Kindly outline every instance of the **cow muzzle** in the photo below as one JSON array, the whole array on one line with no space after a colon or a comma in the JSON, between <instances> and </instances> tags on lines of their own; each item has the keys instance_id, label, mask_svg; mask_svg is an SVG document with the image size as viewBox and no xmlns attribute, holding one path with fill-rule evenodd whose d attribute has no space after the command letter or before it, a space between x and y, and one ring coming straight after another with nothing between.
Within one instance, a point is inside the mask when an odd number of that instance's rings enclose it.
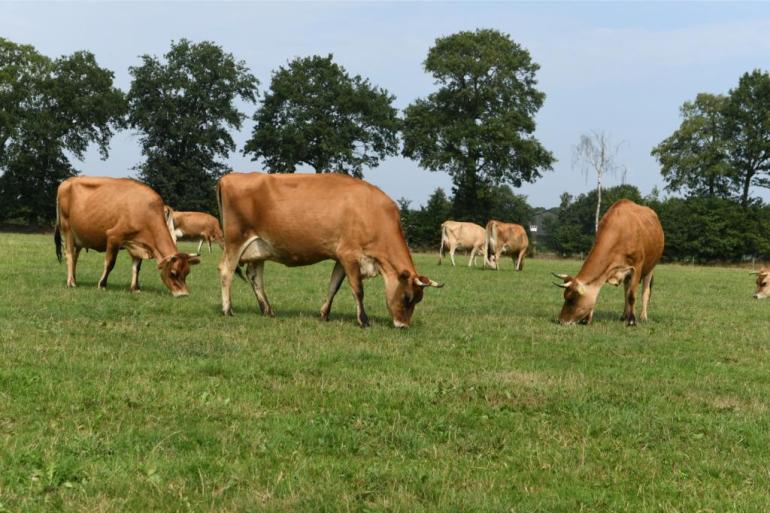
<instances>
[{"instance_id":1,"label":"cow muzzle","mask_svg":"<svg viewBox=\"0 0 770 513\"><path fill-rule=\"evenodd\" d=\"M189 293L187 290L184 290L180 291L176 291L172 292L173 297L177 298L182 297L186 297L190 294Z\"/></svg>"}]
</instances>

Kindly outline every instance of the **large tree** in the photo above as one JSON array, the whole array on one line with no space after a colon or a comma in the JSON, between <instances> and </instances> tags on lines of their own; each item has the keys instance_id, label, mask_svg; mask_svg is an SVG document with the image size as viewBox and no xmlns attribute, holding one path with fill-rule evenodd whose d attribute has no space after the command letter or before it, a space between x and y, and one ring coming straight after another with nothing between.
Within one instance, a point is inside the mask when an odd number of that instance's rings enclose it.
<instances>
[{"instance_id":1,"label":"large tree","mask_svg":"<svg viewBox=\"0 0 770 513\"><path fill-rule=\"evenodd\" d=\"M141 65L129 68L133 79L128 96L130 109L129 120L131 127L139 131L143 155L147 158L138 168L139 178L155 189L174 208L188 210L211 211L215 210L214 184L228 168L220 159L225 159L236 147L229 130L240 128L245 117L236 107L236 99L255 103L258 81L248 70L244 62L239 61L214 43L208 42L194 43L183 39L172 45L164 61L148 54L141 57Z\"/></svg>"},{"instance_id":2,"label":"large tree","mask_svg":"<svg viewBox=\"0 0 770 513\"><path fill-rule=\"evenodd\" d=\"M727 96L700 93L693 102L685 102L680 109L682 120L680 127L670 136L653 149L651 153L660 162L662 174L668 190L685 192L688 196L700 196L730 198L737 195L737 177L729 161L729 143L726 138L725 111Z\"/></svg>"},{"instance_id":3,"label":"large tree","mask_svg":"<svg viewBox=\"0 0 770 513\"><path fill-rule=\"evenodd\" d=\"M122 126L125 109L125 97L113 84L113 73L99 66L91 53L82 51L55 59L51 59L38 53L32 46L20 45L0 38L0 174L0 219L23 219L29 223L46 222L55 217L55 195L58 184L64 179L78 173L70 161L71 155L82 161L90 144L96 144L103 158L107 158L109 142L115 130Z\"/></svg>"},{"instance_id":4,"label":"large tree","mask_svg":"<svg viewBox=\"0 0 770 513\"><path fill-rule=\"evenodd\" d=\"M682 108L683 123L672 135L652 150L652 154L659 160L668 189L685 192L692 196L736 197L745 209L751 202L751 186L770 188L770 74L757 70L741 76L738 86L730 90L727 96L699 94L695 101L685 103Z\"/></svg>"},{"instance_id":5,"label":"large tree","mask_svg":"<svg viewBox=\"0 0 770 513\"><path fill-rule=\"evenodd\" d=\"M322 57L317 55L293 60L273 73L270 89L265 95L263 104L254 116L255 126L251 138L245 146L244 154L251 154L254 160L262 158L270 172L293 173L299 165L308 165L318 173L339 172L362 178L364 166L376 167L383 158L397 153L399 121L396 110L392 105L394 98L386 90L373 85L358 75L351 77L344 68L333 62L333 56Z\"/></svg>"},{"instance_id":6,"label":"large tree","mask_svg":"<svg viewBox=\"0 0 770 513\"><path fill-rule=\"evenodd\" d=\"M417 159L421 166L432 171L446 171L452 176L454 187L453 215L458 219L486 222L489 208L489 186L506 183L519 187L524 182L534 182L554 161L554 157L534 137L535 125L534 116L544 103L545 94L536 89L536 75L539 65L532 61L529 52L506 35L495 30L483 29L473 32L465 31L437 39L424 63L425 70L434 77L438 90L425 98L419 99L406 108L403 132L404 142L403 154L407 157Z\"/></svg>"}]
</instances>

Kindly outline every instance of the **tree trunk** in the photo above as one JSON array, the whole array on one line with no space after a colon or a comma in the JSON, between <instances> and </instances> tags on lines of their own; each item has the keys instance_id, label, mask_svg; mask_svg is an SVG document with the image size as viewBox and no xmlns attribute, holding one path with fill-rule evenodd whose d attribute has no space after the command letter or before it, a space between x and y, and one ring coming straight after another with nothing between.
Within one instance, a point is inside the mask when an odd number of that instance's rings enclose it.
<instances>
[{"instance_id":1,"label":"tree trunk","mask_svg":"<svg viewBox=\"0 0 770 513\"><path fill-rule=\"evenodd\" d=\"M599 218L601 205L601 174L598 174L597 185L597 205L595 215L595 233L598 233Z\"/></svg>"},{"instance_id":2,"label":"tree trunk","mask_svg":"<svg viewBox=\"0 0 770 513\"><path fill-rule=\"evenodd\" d=\"M741 197L741 204L743 208L747 208L748 204L749 194L751 183L755 172L752 168L751 170L747 171L745 178L744 177L743 189Z\"/></svg>"}]
</instances>

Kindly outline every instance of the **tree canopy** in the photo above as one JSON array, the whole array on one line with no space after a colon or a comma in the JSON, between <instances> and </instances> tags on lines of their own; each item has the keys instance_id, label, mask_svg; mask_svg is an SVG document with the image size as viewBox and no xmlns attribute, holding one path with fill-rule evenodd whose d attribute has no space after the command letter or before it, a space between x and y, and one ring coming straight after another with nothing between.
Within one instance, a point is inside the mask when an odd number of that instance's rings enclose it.
<instances>
[{"instance_id":1,"label":"tree canopy","mask_svg":"<svg viewBox=\"0 0 770 513\"><path fill-rule=\"evenodd\" d=\"M694 101L685 103L681 109L682 123L676 131L651 151L661 164L661 172L669 190L683 192L691 196L703 196L725 198L737 198L745 209L751 201L751 186L770 188L770 74L756 70L741 76L738 86L730 90L726 96L703 93L698 95Z\"/></svg>"},{"instance_id":2,"label":"tree canopy","mask_svg":"<svg viewBox=\"0 0 770 513\"><path fill-rule=\"evenodd\" d=\"M331 172L345 173L361 178L365 167L376 167L385 156L397 154L399 148L397 135L400 123L396 110L392 105L395 98L384 89L375 86L359 75L350 76L343 67L333 62L333 56L322 57L316 55L293 60L273 73L269 91L265 95L263 104L254 116L255 125L252 136L245 146L244 153L253 155L253 160L263 159L270 172L293 173L299 165L308 165L318 173Z\"/></svg>"},{"instance_id":3,"label":"tree canopy","mask_svg":"<svg viewBox=\"0 0 770 513\"><path fill-rule=\"evenodd\" d=\"M78 173L70 161L70 155L82 161L89 146L96 143L103 159L107 157L109 142L115 130L122 126L125 109L125 98L121 91L113 86L113 73L99 66L92 53L81 51L54 59L41 55L32 46L20 45L0 38L0 173L0 219L21 218L30 223L45 222L54 218L56 189L61 181Z\"/></svg>"},{"instance_id":4,"label":"tree canopy","mask_svg":"<svg viewBox=\"0 0 770 513\"><path fill-rule=\"evenodd\" d=\"M418 99L406 108L403 131L404 143L403 155L417 159L421 166L432 171L446 171L452 175L454 186L453 215L484 223L489 214L484 192L489 186L504 183L519 186L524 182L533 182L553 164L555 158L534 137L535 125L534 116L544 103L545 94L535 88L538 64L533 62L528 51L499 31L481 28L473 32L465 31L437 39L424 63L425 70L434 77L438 90L425 98Z\"/></svg>"},{"instance_id":5,"label":"tree canopy","mask_svg":"<svg viewBox=\"0 0 770 513\"><path fill-rule=\"evenodd\" d=\"M229 129L239 129L245 117L235 106L236 100L255 102L258 81L250 72L243 61L236 61L234 57L212 42L193 43L183 39L172 45L164 60L148 55L141 56L141 65L129 68L133 78L128 95L130 109L128 119L131 127L139 131L142 150L146 160L138 166L139 178L156 190L172 207L185 210L214 211L216 207L213 193L215 182L228 168L220 159L226 158L236 148Z\"/></svg>"}]
</instances>

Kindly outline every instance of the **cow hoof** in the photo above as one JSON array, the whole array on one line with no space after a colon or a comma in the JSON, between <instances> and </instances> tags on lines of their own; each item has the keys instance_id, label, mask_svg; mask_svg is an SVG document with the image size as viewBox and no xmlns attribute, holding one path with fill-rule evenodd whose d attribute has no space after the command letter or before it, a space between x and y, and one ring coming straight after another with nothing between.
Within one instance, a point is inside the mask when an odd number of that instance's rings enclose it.
<instances>
[{"instance_id":1,"label":"cow hoof","mask_svg":"<svg viewBox=\"0 0 770 513\"><path fill-rule=\"evenodd\" d=\"M223 316L234 316L234 313L231 307L227 309L222 311Z\"/></svg>"},{"instance_id":2,"label":"cow hoof","mask_svg":"<svg viewBox=\"0 0 770 513\"><path fill-rule=\"evenodd\" d=\"M636 326L636 321L634 318L630 318L627 322L626 326L628 327L632 326Z\"/></svg>"}]
</instances>

